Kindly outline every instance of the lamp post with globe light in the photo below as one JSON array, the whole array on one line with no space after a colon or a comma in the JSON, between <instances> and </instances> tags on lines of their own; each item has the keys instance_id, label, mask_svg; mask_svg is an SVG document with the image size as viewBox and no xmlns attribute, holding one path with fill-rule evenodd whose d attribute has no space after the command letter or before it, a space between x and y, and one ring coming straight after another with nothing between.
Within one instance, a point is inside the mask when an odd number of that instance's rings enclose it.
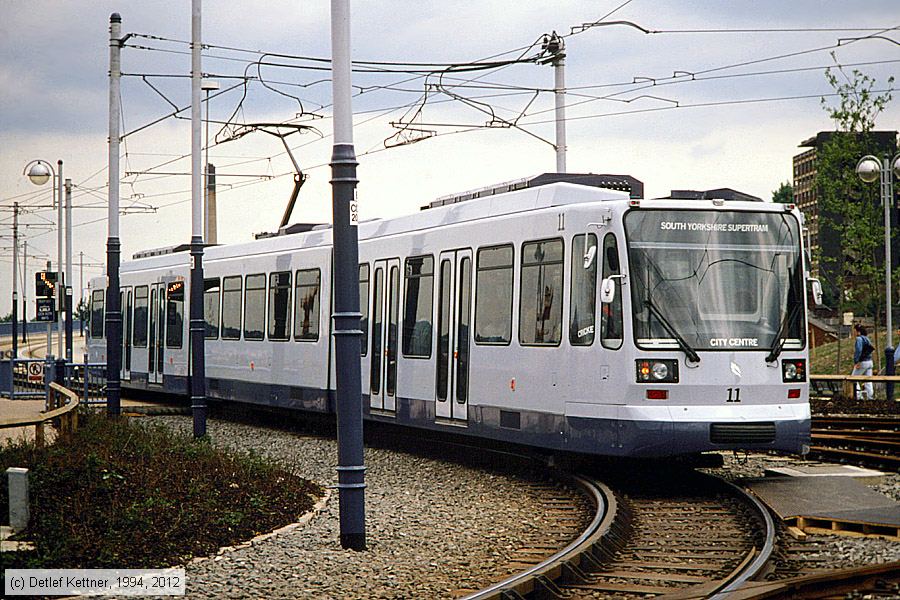
<instances>
[{"instance_id":1,"label":"lamp post with globe light","mask_svg":"<svg viewBox=\"0 0 900 600\"><path fill-rule=\"evenodd\" d=\"M900 153L891 158L879 158L873 155L866 155L859 160L856 167L856 172L861 180L866 183L873 183L880 178L880 196L884 211L885 235L885 270L887 347L892 348L892 321L891 306L892 302L891 285L891 209L893 205L893 176L900 178Z\"/></svg>"},{"instance_id":2,"label":"lamp post with globe light","mask_svg":"<svg viewBox=\"0 0 900 600\"><path fill-rule=\"evenodd\" d=\"M36 159L27 164L23 172L33 184L40 186L46 184L52 177L54 181L54 188L57 194L56 206L58 210L57 241L58 258L57 263L56 303L58 344L61 353L63 350L63 336L61 315L64 304L63 290L64 286L62 270L63 238L63 160L57 160L57 169L53 169L52 165L46 161ZM52 337L48 331L48 342L47 355L52 354Z\"/></svg>"}]
</instances>

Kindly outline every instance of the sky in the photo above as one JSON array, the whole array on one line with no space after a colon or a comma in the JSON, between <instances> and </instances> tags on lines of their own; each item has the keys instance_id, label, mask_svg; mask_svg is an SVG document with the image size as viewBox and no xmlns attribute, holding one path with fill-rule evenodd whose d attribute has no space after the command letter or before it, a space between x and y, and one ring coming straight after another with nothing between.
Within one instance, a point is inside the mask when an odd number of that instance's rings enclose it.
<instances>
[{"instance_id":1,"label":"sky","mask_svg":"<svg viewBox=\"0 0 900 600\"><path fill-rule=\"evenodd\" d=\"M359 161L360 219L382 218L411 213L440 196L555 170L552 66L529 60L540 55L542 36L555 31L566 37L567 170L632 175L645 183L645 197L664 196L671 190L729 187L767 199L782 182L791 181L791 160L801 142L819 131L833 129L821 102L835 102L823 70L860 70L876 80L876 90L889 89L888 78L900 72L900 4L894 0L759 0L752 2L700 0L573 0L537 3L496 0L440 2L383 0L351 3L353 60L369 62L353 75L354 142ZM37 188L22 173L31 160L64 161L63 176L73 181L73 238L75 299L79 298L79 253L84 252L85 280L102 272L107 232L108 28L110 13L120 12L128 39L122 53L122 130L121 239L124 260L142 250L186 243L190 238L190 1L0 0L0 314L10 311L12 204L21 203L21 238L28 241L28 297L33 297L33 272L48 259L56 260L56 212L51 206L51 184ZM276 230L292 189L292 165L279 138L257 131L238 136L244 124L289 122L306 126L285 138L308 179L301 191L291 222L330 222L331 88L327 60L330 55L330 2L209 0L203 3L203 73L221 84L209 101L209 156L218 173L218 243L247 242L254 233ZM900 97L896 97L876 121L878 130L900 127ZM449 65L523 60L479 71L439 73ZM625 23L580 28L599 21L628 21L652 34Z\"/></svg>"}]
</instances>

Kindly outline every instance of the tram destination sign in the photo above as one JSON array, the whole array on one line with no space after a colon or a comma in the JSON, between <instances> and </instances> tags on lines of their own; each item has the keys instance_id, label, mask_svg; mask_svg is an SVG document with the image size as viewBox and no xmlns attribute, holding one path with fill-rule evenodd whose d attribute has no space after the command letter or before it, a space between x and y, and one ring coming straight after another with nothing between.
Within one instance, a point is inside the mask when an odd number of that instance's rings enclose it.
<instances>
[{"instance_id":1,"label":"tram destination sign","mask_svg":"<svg viewBox=\"0 0 900 600\"><path fill-rule=\"evenodd\" d=\"M58 273L54 271L42 271L35 274L35 280L36 284L35 293L35 298L53 298L56 293L56 287L58 280Z\"/></svg>"},{"instance_id":2,"label":"tram destination sign","mask_svg":"<svg viewBox=\"0 0 900 600\"><path fill-rule=\"evenodd\" d=\"M41 322L52 322L56 321L56 314L54 298L42 298L40 297L36 299L36 321Z\"/></svg>"}]
</instances>

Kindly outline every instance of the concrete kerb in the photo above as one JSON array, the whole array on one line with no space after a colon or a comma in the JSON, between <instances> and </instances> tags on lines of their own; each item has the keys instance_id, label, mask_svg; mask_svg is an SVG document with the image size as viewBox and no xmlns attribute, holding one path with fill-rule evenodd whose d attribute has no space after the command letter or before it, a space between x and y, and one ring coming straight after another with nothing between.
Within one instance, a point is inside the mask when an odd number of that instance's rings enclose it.
<instances>
[{"instance_id":1,"label":"concrete kerb","mask_svg":"<svg viewBox=\"0 0 900 600\"><path fill-rule=\"evenodd\" d=\"M279 528L268 533L258 535L247 541L233 546L228 546L220 548L214 555L193 558L187 564L194 564L210 560L219 561L223 559L225 555L234 551L251 547L278 535L282 535L304 526L316 515L323 511L331 497L332 493L331 489L326 488L324 494L315 504L310 511L301 516L298 521Z\"/></svg>"}]
</instances>

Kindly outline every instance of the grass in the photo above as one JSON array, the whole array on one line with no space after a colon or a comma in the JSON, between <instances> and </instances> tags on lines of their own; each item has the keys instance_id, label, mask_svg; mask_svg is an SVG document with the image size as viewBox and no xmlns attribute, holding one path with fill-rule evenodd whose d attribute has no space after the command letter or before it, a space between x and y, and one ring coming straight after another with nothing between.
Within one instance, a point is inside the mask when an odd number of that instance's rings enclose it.
<instances>
[{"instance_id":1,"label":"grass","mask_svg":"<svg viewBox=\"0 0 900 600\"><path fill-rule=\"evenodd\" d=\"M17 537L35 542L36 552L0 555L0 568L157 568L183 563L192 557L212 554L221 546L231 545L290 523L309 510L322 492L321 488L252 454L229 455L207 443L176 435L164 426L87 416L77 432L42 450L25 441L0 449L0 472L11 466L30 468L30 528ZM0 514L8 515L8 492L5 480L0 487Z\"/></svg>"}]
</instances>

